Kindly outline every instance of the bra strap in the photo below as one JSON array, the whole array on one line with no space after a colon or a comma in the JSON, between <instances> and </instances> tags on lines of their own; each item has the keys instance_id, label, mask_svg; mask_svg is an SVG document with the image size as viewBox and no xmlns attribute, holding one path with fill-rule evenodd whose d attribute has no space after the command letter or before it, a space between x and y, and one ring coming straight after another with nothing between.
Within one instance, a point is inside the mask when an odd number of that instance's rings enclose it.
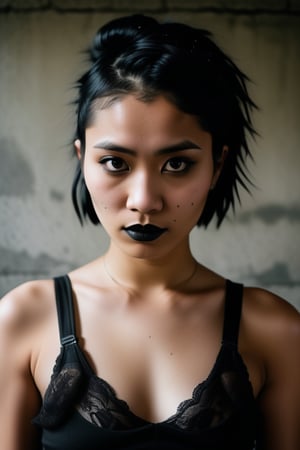
<instances>
[{"instance_id":1,"label":"bra strap","mask_svg":"<svg viewBox=\"0 0 300 450\"><path fill-rule=\"evenodd\" d=\"M54 278L55 289L56 305L57 309L60 339L61 345L64 347L73 344L77 342L75 332L74 310L73 305L73 298L71 281L67 275L62 276Z\"/></svg>"},{"instance_id":2,"label":"bra strap","mask_svg":"<svg viewBox=\"0 0 300 450\"><path fill-rule=\"evenodd\" d=\"M224 315L223 338L223 343L228 343L236 346L238 345L239 329L241 315L243 296L243 284L235 283L227 279L226 284L225 308Z\"/></svg>"}]
</instances>

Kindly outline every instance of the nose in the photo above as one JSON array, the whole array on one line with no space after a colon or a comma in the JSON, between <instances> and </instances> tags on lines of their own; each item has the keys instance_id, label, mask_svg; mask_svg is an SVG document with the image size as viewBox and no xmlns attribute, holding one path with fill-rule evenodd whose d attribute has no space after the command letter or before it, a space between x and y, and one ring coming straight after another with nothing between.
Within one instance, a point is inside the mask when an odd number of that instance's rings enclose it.
<instances>
[{"instance_id":1,"label":"nose","mask_svg":"<svg viewBox=\"0 0 300 450\"><path fill-rule=\"evenodd\" d=\"M163 200L161 191L161 187L159 182L154 176L150 174L145 171L140 171L135 174L131 176L129 183L128 190L126 207L130 210L139 212L144 214L156 212L160 211L163 207Z\"/></svg>"}]
</instances>

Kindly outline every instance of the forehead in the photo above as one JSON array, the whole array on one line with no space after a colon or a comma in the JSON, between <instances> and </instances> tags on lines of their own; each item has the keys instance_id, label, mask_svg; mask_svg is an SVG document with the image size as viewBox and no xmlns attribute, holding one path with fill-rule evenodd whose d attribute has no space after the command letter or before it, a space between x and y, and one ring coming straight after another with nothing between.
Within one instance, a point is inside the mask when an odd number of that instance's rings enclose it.
<instances>
[{"instance_id":1,"label":"forehead","mask_svg":"<svg viewBox=\"0 0 300 450\"><path fill-rule=\"evenodd\" d=\"M188 138L193 135L197 135L204 132L196 116L183 112L173 103L164 96L159 95L149 101L144 101L138 98L134 95L127 95L120 97L112 97L98 100L94 105L92 122L87 126L87 133L96 132L100 135L113 135L123 139L128 138L148 138L162 137L178 139Z\"/></svg>"}]
</instances>

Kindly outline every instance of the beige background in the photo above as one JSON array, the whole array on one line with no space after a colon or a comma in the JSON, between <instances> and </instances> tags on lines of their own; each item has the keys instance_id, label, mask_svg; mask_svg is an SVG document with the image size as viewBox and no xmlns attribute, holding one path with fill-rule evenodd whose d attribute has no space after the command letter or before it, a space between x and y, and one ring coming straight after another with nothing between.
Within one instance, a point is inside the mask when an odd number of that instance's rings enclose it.
<instances>
[{"instance_id":1,"label":"beige background","mask_svg":"<svg viewBox=\"0 0 300 450\"><path fill-rule=\"evenodd\" d=\"M75 162L71 156L71 142L74 126L73 117L74 83L84 68L84 56L80 51L88 46L91 38L100 25L114 17L137 11L149 13L160 19L178 20L214 31L216 40L252 78L251 92L260 109L254 119L261 137L251 144L256 162L249 165L257 188L251 197L243 195L243 206L237 209L236 216L231 215L221 229L195 230L192 236L193 251L196 257L227 277L252 285L259 285L283 296L300 310L300 119L300 8L299 1L201 1L115 1L10 1L0 0L0 296L18 284L28 279L49 277L66 271L93 258L106 249L107 237L101 228L88 225L83 230L77 220L70 201L70 188Z\"/></svg>"}]
</instances>

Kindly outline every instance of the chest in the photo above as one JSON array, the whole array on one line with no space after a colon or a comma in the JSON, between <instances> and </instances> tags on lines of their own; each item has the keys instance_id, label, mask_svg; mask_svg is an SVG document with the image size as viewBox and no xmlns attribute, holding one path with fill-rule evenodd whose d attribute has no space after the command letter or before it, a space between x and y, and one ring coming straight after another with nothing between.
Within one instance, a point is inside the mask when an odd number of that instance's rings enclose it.
<instances>
[{"instance_id":1,"label":"chest","mask_svg":"<svg viewBox=\"0 0 300 450\"><path fill-rule=\"evenodd\" d=\"M223 329L223 316L221 306L218 308L198 311L189 309L178 311L135 310L135 311L126 310L110 313L95 314L93 310L83 309L77 314L76 327L80 348L93 372L97 377L106 381L114 390L117 398L124 400L133 412L138 416L154 422L162 421L174 414L181 402L191 398L194 388L208 378L214 367L221 345ZM55 355L59 353L58 347L43 352L44 363L40 366L49 369L44 371L40 381L43 393L48 386ZM251 377L255 385L259 385L257 364L251 364ZM49 335L55 333L54 328Z\"/></svg>"},{"instance_id":2,"label":"chest","mask_svg":"<svg viewBox=\"0 0 300 450\"><path fill-rule=\"evenodd\" d=\"M220 348L221 338L217 328L213 331L203 324L202 331L198 324L187 321L184 327L171 320L167 322L159 319L152 321L147 320L144 324L140 321L131 323L119 321L108 324L107 322L99 341L90 340L84 351L95 374L107 381L114 389L118 398L124 399L139 416L160 421L173 414L179 404L184 400L190 398L196 385L206 379L214 365Z\"/></svg>"}]
</instances>

